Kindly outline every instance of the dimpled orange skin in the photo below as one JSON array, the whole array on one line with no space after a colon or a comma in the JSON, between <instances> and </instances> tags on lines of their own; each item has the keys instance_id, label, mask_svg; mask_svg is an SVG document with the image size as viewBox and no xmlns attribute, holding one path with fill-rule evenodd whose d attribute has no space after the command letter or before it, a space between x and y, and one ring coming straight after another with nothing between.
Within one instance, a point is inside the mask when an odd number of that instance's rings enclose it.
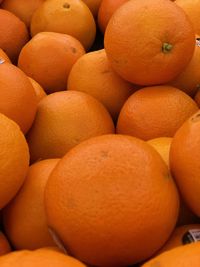
<instances>
[{"instance_id":1,"label":"dimpled orange skin","mask_svg":"<svg viewBox=\"0 0 200 267\"><path fill-rule=\"evenodd\" d=\"M112 66L115 71L125 79L133 83L141 85L153 85L166 83L173 79L184 69L191 59L194 51L195 43L195 35L193 27L189 19L183 10L171 1L165 0L158 1L156 0L151 1L147 0L133 0L125 3L114 13L107 26L104 39L105 49Z\"/></svg>"},{"instance_id":2,"label":"dimpled orange skin","mask_svg":"<svg viewBox=\"0 0 200 267\"><path fill-rule=\"evenodd\" d=\"M43 249L38 249L33 251L25 250L16 251L8 254L4 256L0 257L0 266L3 267L28 267L26 266L33 267L58 267L56 266L63 267L86 267L86 265L75 259L60 252L55 249L51 248L41 248Z\"/></svg>"},{"instance_id":3,"label":"dimpled orange skin","mask_svg":"<svg viewBox=\"0 0 200 267\"><path fill-rule=\"evenodd\" d=\"M38 109L35 120L32 127L27 136L32 163L40 159L51 158L61 158L69 150L81 142L91 137L115 132L114 124L110 115L104 106L96 99L86 93L74 91L65 91L61 92L57 92L49 95L38 103Z\"/></svg>"},{"instance_id":4,"label":"dimpled orange skin","mask_svg":"<svg viewBox=\"0 0 200 267\"><path fill-rule=\"evenodd\" d=\"M42 32L34 36L23 48L20 53L18 63L18 67L24 71L28 76L36 80L44 89L48 93L52 93L56 91L60 91L65 90L68 76L73 65L79 57L81 57L85 52L84 48L80 42L72 36L65 34L50 32Z\"/></svg>"},{"instance_id":5,"label":"dimpled orange skin","mask_svg":"<svg viewBox=\"0 0 200 267\"><path fill-rule=\"evenodd\" d=\"M26 25L28 27L30 26L30 22L32 17L32 15L37 8L45 1L43 0L28 0L30 1L24 0L4 0L1 6L1 8L5 9L11 12L21 19Z\"/></svg>"},{"instance_id":6,"label":"dimpled orange skin","mask_svg":"<svg viewBox=\"0 0 200 267\"><path fill-rule=\"evenodd\" d=\"M27 143L25 138L18 125L13 121L8 118L2 114L0 114L0 145L1 149L0 166L0 209L2 209L16 194L22 185L25 179L28 170L29 162L29 152Z\"/></svg>"},{"instance_id":7,"label":"dimpled orange skin","mask_svg":"<svg viewBox=\"0 0 200 267\"><path fill-rule=\"evenodd\" d=\"M26 75L18 68L14 65L5 62L0 65L0 112L15 121L20 127L25 135L30 128L32 124L35 117L37 106L37 101L33 86Z\"/></svg>"},{"instance_id":8,"label":"dimpled orange skin","mask_svg":"<svg viewBox=\"0 0 200 267\"><path fill-rule=\"evenodd\" d=\"M167 251L148 261L143 265L141 267L191 267L199 267L200 257L200 242L196 242L198 243L193 243L186 246L183 246Z\"/></svg>"},{"instance_id":9,"label":"dimpled orange skin","mask_svg":"<svg viewBox=\"0 0 200 267\"><path fill-rule=\"evenodd\" d=\"M22 48L29 39L29 36L28 31L25 24L16 16L12 13L6 10L0 9L0 48L4 50L10 59L13 63L16 63L17 61L18 56Z\"/></svg>"},{"instance_id":10,"label":"dimpled orange skin","mask_svg":"<svg viewBox=\"0 0 200 267\"><path fill-rule=\"evenodd\" d=\"M118 118L117 127L117 133L122 134L126 134L130 135L146 140L164 136L167 137L172 137L185 120L187 119L198 110L198 106L192 98L185 93L178 89L167 85L163 85L161 86L155 86L143 88L137 91L130 96L124 104L121 110Z\"/></svg>"},{"instance_id":11,"label":"dimpled orange skin","mask_svg":"<svg viewBox=\"0 0 200 267\"><path fill-rule=\"evenodd\" d=\"M191 21L195 30L195 33L200 35L200 28L199 13L198 11L200 7L200 0L175 0L175 4L176 4L183 9L186 14L187 14Z\"/></svg>"},{"instance_id":12,"label":"dimpled orange skin","mask_svg":"<svg viewBox=\"0 0 200 267\"><path fill-rule=\"evenodd\" d=\"M99 8L98 15L98 24L102 33L104 33L108 23L110 19L113 14L121 5L130 0L102 0Z\"/></svg>"},{"instance_id":13,"label":"dimpled orange skin","mask_svg":"<svg viewBox=\"0 0 200 267\"><path fill-rule=\"evenodd\" d=\"M40 161L30 166L30 167L23 185L18 193L14 199L4 208L3 213L4 228L7 235L12 245L17 249L35 249L48 246L55 246L55 243L52 238L48 230L46 220L44 206L44 190L50 174L55 167L59 160L60 159L50 159L46 160Z\"/></svg>"},{"instance_id":14,"label":"dimpled orange skin","mask_svg":"<svg viewBox=\"0 0 200 267\"><path fill-rule=\"evenodd\" d=\"M113 119L116 120L123 105L127 98L136 90L136 86L124 80L112 70L108 60L104 49L88 53L81 57L73 66L71 70L68 78L67 89L81 91L87 93L91 95L103 103L110 113Z\"/></svg>"},{"instance_id":15,"label":"dimpled orange skin","mask_svg":"<svg viewBox=\"0 0 200 267\"><path fill-rule=\"evenodd\" d=\"M92 14L89 8L83 1L77 0L48 0L43 3L34 13L32 17L30 31L31 29L31 35L33 36L40 32L48 31L51 32L58 32L68 34L79 40L85 48L87 50L89 50L93 43L95 38L96 30L96 25Z\"/></svg>"},{"instance_id":16,"label":"dimpled orange skin","mask_svg":"<svg viewBox=\"0 0 200 267\"><path fill-rule=\"evenodd\" d=\"M172 81L170 82L170 86L171 85L178 88L182 90L186 93L193 97L197 91L200 86L200 40L199 36L196 36L196 44L193 56L191 60L184 70Z\"/></svg>"},{"instance_id":17,"label":"dimpled orange skin","mask_svg":"<svg viewBox=\"0 0 200 267\"><path fill-rule=\"evenodd\" d=\"M179 200L175 185L168 172L167 166L156 151L148 144L139 139L128 136L116 135L103 135L83 142L72 149L62 158L52 173L48 181L45 194L45 203L48 223L58 236L71 254L82 261L94 266L128 266L147 258L162 246L172 232L176 222L179 206Z\"/></svg>"},{"instance_id":18,"label":"dimpled orange skin","mask_svg":"<svg viewBox=\"0 0 200 267\"><path fill-rule=\"evenodd\" d=\"M170 154L170 168L174 178L181 193L183 198L188 206L196 215L200 216L200 174L199 170L200 166L199 160L200 140L199 132L200 130L200 111L198 111L185 122L178 130L175 135L171 145Z\"/></svg>"}]
</instances>

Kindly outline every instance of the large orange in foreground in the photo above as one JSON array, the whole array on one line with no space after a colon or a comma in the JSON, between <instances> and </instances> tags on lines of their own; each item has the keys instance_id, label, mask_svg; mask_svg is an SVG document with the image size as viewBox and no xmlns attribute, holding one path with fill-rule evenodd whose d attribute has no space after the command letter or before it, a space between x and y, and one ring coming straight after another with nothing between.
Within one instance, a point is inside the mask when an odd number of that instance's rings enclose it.
<instances>
[{"instance_id":1,"label":"large orange in foreground","mask_svg":"<svg viewBox=\"0 0 200 267\"><path fill-rule=\"evenodd\" d=\"M149 85L165 83L175 78L186 66L192 57L195 44L195 36L193 27L189 19L183 10L174 3L168 0L163 0L159 1L155 0L131 0L121 6L113 15L109 22L105 33L105 37L104 41L107 54L113 68L119 74L125 79L131 82L142 85Z\"/></svg>"},{"instance_id":2,"label":"large orange in foreground","mask_svg":"<svg viewBox=\"0 0 200 267\"><path fill-rule=\"evenodd\" d=\"M175 185L168 172L168 168L158 153L149 145L143 141L132 137L119 135L104 135L83 142L68 152L55 168L48 180L45 195L47 218L49 226L61 240L68 251L77 258L93 266L127 266L148 258L161 247L169 237L176 223L179 205L179 200Z\"/></svg>"},{"instance_id":3,"label":"large orange in foreground","mask_svg":"<svg viewBox=\"0 0 200 267\"><path fill-rule=\"evenodd\" d=\"M196 215L200 216L200 163L199 159L200 147L200 111L198 111L183 124L176 133L173 140L171 145L170 156L170 163L171 171L175 180L186 203Z\"/></svg>"}]
</instances>

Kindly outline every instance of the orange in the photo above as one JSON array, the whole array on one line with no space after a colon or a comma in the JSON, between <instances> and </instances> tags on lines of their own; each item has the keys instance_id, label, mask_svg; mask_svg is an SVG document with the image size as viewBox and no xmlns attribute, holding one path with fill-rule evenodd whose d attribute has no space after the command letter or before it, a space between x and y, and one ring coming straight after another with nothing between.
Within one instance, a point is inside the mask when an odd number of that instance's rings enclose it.
<instances>
[{"instance_id":1,"label":"orange","mask_svg":"<svg viewBox=\"0 0 200 267\"><path fill-rule=\"evenodd\" d=\"M78 58L82 56L85 52L84 48L78 40L73 37L69 35L59 33L49 32L43 32L34 36L23 48L19 56L18 65L28 76L34 79L44 88L47 93L51 93L57 91L66 90L67 79L71 68Z\"/></svg>"},{"instance_id":2,"label":"orange","mask_svg":"<svg viewBox=\"0 0 200 267\"><path fill-rule=\"evenodd\" d=\"M5 61L8 63L12 63L11 62L9 58L6 53L5 53L3 49L0 48L0 62Z\"/></svg>"},{"instance_id":3,"label":"orange","mask_svg":"<svg viewBox=\"0 0 200 267\"><path fill-rule=\"evenodd\" d=\"M197 243L193 243L189 245L185 246L182 246L165 252L150 260L140 267L189 267L199 267L200 257L200 244L199 242Z\"/></svg>"},{"instance_id":4,"label":"orange","mask_svg":"<svg viewBox=\"0 0 200 267\"><path fill-rule=\"evenodd\" d=\"M27 143L23 134L16 123L0 113L0 145L1 149L0 164L0 209L2 209L16 194L22 185L24 181L28 169L29 161L29 154L28 147Z\"/></svg>"},{"instance_id":5,"label":"orange","mask_svg":"<svg viewBox=\"0 0 200 267\"><path fill-rule=\"evenodd\" d=\"M4 0L1 6L1 8L2 8L11 12L21 19L26 25L28 28L30 25L30 23L32 15L37 8L45 1L43 0L28 0L30 1L24 0Z\"/></svg>"},{"instance_id":6,"label":"orange","mask_svg":"<svg viewBox=\"0 0 200 267\"><path fill-rule=\"evenodd\" d=\"M89 94L96 98L105 105L108 110L112 116L114 120L116 120L122 106L126 100L134 91L134 86L123 79L113 71L110 65L108 60L104 49L92 52L91 52L84 55L74 64L69 75L67 86L68 90L72 90L81 91Z\"/></svg>"},{"instance_id":7,"label":"orange","mask_svg":"<svg viewBox=\"0 0 200 267\"><path fill-rule=\"evenodd\" d=\"M13 63L16 63L19 54L22 48L25 44L28 41L29 37L28 31L25 24L16 16L12 13L6 10L0 9L0 48L4 50L5 54L6 53Z\"/></svg>"},{"instance_id":8,"label":"orange","mask_svg":"<svg viewBox=\"0 0 200 267\"><path fill-rule=\"evenodd\" d=\"M92 14L90 10L86 4L82 1L76 0L77 1L71 0L48 0L43 3L34 13L31 22L31 35L33 36L40 32L46 31L63 33L71 35L77 39L82 43L87 51L92 45L94 41L96 32L96 27L94 19Z\"/></svg>"},{"instance_id":9,"label":"orange","mask_svg":"<svg viewBox=\"0 0 200 267\"><path fill-rule=\"evenodd\" d=\"M200 85L195 95L194 99L200 109Z\"/></svg>"},{"instance_id":10,"label":"orange","mask_svg":"<svg viewBox=\"0 0 200 267\"><path fill-rule=\"evenodd\" d=\"M114 70L125 79L133 83L144 85L152 85L166 83L173 79L184 70L184 69L191 59L195 48L195 37L194 30L190 21L183 10L174 3L168 0L163 0L159 1L155 0L134 0L126 2L115 12L110 20L106 29L104 41L106 52Z\"/></svg>"},{"instance_id":11,"label":"orange","mask_svg":"<svg viewBox=\"0 0 200 267\"><path fill-rule=\"evenodd\" d=\"M6 237L3 233L4 232L0 232L0 256L1 256L10 252L11 252L11 248L9 243Z\"/></svg>"},{"instance_id":12,"label":"orange","mask_svg":"<svg viewBox=\"0 0 200 267\"><path fill-rule=\"evenodd\" d=\"M165 251L170 250L174 248L195 242L199 241L200 239L200 224L193 224L191 225L185 225L175 228L175 229L172 234L168 241L165 244L159 252L159 254L164 252Z\"/></svg>"},{"instance_id":13,"label":"orange","mask_svg":"<svg viewBox=\"0 0 200 267\"><path fill-rule=\"evenodd\" d=\"M70 149L84 140L91 137L115 132L114 131L114 126L111 117L105 107L93 97L81 92L71 91L67 91L63 92L59 92L51 94L44 98L38 105L38 109L36 117L32 127L27 136L32 162L42 159L51 158L60 158Z\"/></svg>"},{"instance_id":14,"label":"orange","mask_svg":"<svg viewBox=\"0 0 200 267\"><path fill-rule=\"evenodd\" d=\"M170 151L171 143L173 139L169 137L160 137L158 138L152 139L148 141L148 145L149 143L161 156L169 168L169 153ZM176 226L177 225L181 225L198 222L199 219L197 218L187 206L182 198L180 198L180 206L178 218Z\"/></svg>"},{"instance_id":15,"label":"orange","mask_svg":"<svg viewBox=\"0 0 200 267\"><path fill-rule=\"evenodd\" d=\"M23 185L18 193L14 199L7 205L3 211L3 215L4 227L6 233L10 241L14 248L19 249L36 249L42 247L51 246L55 245L55 244L48 230L46 220L44 206L44 190L50 174L58 162L58 159L50 159L48 160L40 161L30 166L27 176Z\"/></svg>"},{"instance_id":16,"label":"orange","mask_svg":"<svg viewBox=\"0 0 200 267\"><path fill-rule=\"evenodd\" d=\"M2 63L0 66L0 112L4 114L16 122L20 126L21 130L25 133L28 131L32 124L35 116L37 107L36 96L33 88L28 78L20 69L15 66L11 64L6 63Z\"/></svg>"},{"instance_id":17,"label":"orange","mask_svg":"<svg viewBox=\"0 0 200 267\"><path fill-rule=\"evenodd\" d=\"M72 149L62 158L50 176L45 191L45 202L48 225L62 241L65 247L70 251L71 255L92 266L128 266L141 261L149 257L164 244L169 237L176 223L179 205L179 199L175 185L169 174L167 166L156 151L144 141L133 137L120 135L103 135L83 142Z\"/></svg>"},{"instance_id":18,"label":"orange","mask_svg":"<svg viewBox=\"0 0 200 267\"><path fill-rule=\"evenodd\" d=\"M169 153L172 140L172 138L168 137L157 137L159 138L152 139L148 141L148 145L149 143L161 156L165 162L168 167L169 167Z\"/></svg>"},{"instance_id":19,"label":"orange","mask_svg":"<svg viewBox=\"0 0 200 267\"><path fill-rule=\"evenodd\" d=\"M35 91L36 96L37 100L38 104L42 98L43 99L46 95L47 95L44 90L38 82L37 82L33 79L29 77L28 77Z\"/></svg>"},{"instance_id":20,"label":"orange","mask_svg":"<svg viewBox=\"0 0 200 267\"><path fill-rule=\"evenodd\" d=\"M198 11L200 7L200 0L176 0L175 3L176 4L183 9L186 14L187 14L191 21L194 27L195 31L195 33L200 35L200 30L199 13Z\"/></svg>"},{"instance_id":21,"label":"orange","mask_svg":"<svg viewBox=\"0 0 200 267\"><path fill-rule=\"evenodd\" d=\"M122 4L130 0L102 0L99 8L98 15L98 25L103 34L104 33L108 23L111 17L114 13Z\"/></svg>"},{"instance_id":22,"label":"orange","mask_svg":"<svg viewBox=\"0 0 200 267\"><path fill-rule=\"evenodd\" d=\"M36 267L58 267L56 266L63 267L86 267L85 265L76 259L73 258L51 248L41 248L43 249L38 249L34 251L22 250L13 252L8 254L1 257L0 258L0 266L3 267L23 267L27 266L32 267L38 266Z\"/></svg>"},{"instance_id":23,"label":"orange","mask_svg":"<svg viewBox=\"0 0 200 267\"><path fill-rule=\"evenodd\" d=\"M163 85L161 86L155 86L143 88L132 94L125 103L122 108L120 112L117 124L117 132L121 134L126 134L135 136L140 138L144 140L147 140L159 137L173 137L175 133L185 120L198 110L197 105L193 99L185 93L178 89L170 86Z\"/></svg>"},{"instance_id":24,"label":"orange","mask_svg":"<svg viewBox=\"0 0 200 267\"><path fill-rule=\"evenodd\" d=\"M200 216L200 171L199 173L200 165L199 161L200 139L199 133L200 129L200 111L198 111L185 122L178 130L175 135L171 145L170 154L170 166L172 174L175 179L183 198L188 206L196 215Z\"/></svg>"},{"instance_id":25,"label":"orange","mask_svg":"<svg viewBox=\"0 0 200 267\"><path fill-rule=\"evenodd\" d=\"M102 0L83 0L84 3L88 6L94 17L97 17L98 12L99 8L100 5Z\"/></svg>"},{"instance_id":26,"label":"orange","mask_svg":"<svg viewBox=\"0 0 200 267\"><path fill-rule=\"evenodd\" d=\"M170 82L171 85L178 88L182 90L188 94L192 96L194 96L198 89L200 85L200 39L198 36L196 39L196 44L193 56L191 60L187 66L180 75Z\"/></svg>"}]
</instances>

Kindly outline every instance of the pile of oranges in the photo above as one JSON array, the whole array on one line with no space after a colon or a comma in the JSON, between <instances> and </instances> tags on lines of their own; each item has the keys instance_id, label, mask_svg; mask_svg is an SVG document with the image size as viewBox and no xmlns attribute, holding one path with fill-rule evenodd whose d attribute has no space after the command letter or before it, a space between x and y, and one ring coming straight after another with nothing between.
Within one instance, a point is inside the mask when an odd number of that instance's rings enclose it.
<instances>
[{"instance_id":1,"label":"pile of oranges","mask_svg":"<svg viewBox=\"0 0 200 267\"><path fill-rule=\"evenodd\" d=\"M123 267L130 266L153 267L199 267L200 263L200 141L200 24L199 16L200 0L44 0L0 0L0 267L7 267L66 267Z\"/></svg>"}]
</instances>

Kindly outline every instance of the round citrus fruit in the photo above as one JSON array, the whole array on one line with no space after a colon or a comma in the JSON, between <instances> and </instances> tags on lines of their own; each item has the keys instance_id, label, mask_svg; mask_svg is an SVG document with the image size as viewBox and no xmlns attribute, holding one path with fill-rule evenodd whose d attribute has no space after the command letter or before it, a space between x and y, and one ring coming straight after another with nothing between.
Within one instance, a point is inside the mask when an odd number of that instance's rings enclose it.
<instances>
[{"instance_id":1,"label":"round citrus fruit","mask_svg":"<svg viewBox=\"0 0 200 267\"><path fill-rule=\"evenodd\" d=\"M82 1L78 0L74 1L75 0L48 0L43 3L34 13L32 17L31 24L31 35L33 36L40 32L46 31L63 33L71 35L77 39L82 43L87 51L92 45L94 41L96 32L96 25L92 14L90 10L86 4Z\"/></svg>"},{"instance_id":2,"label":"round citrus fruit","mask_svg":"<svg viewBox=\"0 0 200 267\"><path fill-rule=\"evenodd\" d=\"M18 64L19 68L23 70L28 76L34 79L44 88L47 93L51 93L57 91L66 90L67 79L71 68L78 58L82 56L85 52L84 48L79 41L72 36L60 33L48 32L42 32L34 36L23 48L19 56Z\"/></svg>"},{"instance_id":3,"label":"round citrus fruit","mask_svg":"<svg viewBox=\"0 0 200 267\"><path fill-rule=\"evenodd\" d=\"M84 140L91 137L111 133L115 131L112 119L105 107L101 103L91 96L82 92L70 91L66 91L64 92L59 92L51 94L44 98L38 105L38 109L35 120L32 127L27 136L30 152L32 162L39 160L37 159L54 158L60 158L70 149Z\"/></svg>"},{"instance_id":4,"label":"round citrus fruit","mask_svg":"<svg viewBox=\"0 0 200 267\"><path fill-rule=\"evenodd\" d=\"M140 138L144 140L147 140L159 137L172 137L185 120L187 119L198 110L198 106L192 98L185 93L178 89L167 85L160 86L155 86L143 88L137 91L130 96L124 104L121 110L118 118L117 127L117 132L121 134L126 134L135 136Z\"/></svg>"},{"instance_id":5,"label":"round citrus fruit","mask_svg":"<svg viewBox=\"0 0 200 267\"><path fill-rule=\"evenodd\" d=\"M196 39L196 44L193 56L191 60L181 74L172 81L170 82L170 86L171 85L178 88L182 90L188 94L192 96L194 96L200 86L200 39L198 36Z\"/></svg>"},{"instance_id":6,"label":"round citrus fruit","mask_svg":"<svg viewBox=\"0 0 200 267\"><path fill-rule=\"evenodd\" d=\"M25 44L28 41L29 37L28 31L25 24L16 16L12 13L6 10L0 9L0 48L4 50L5 54L6 53L13 63L16 63L19 54L22 48Z\"/></svg>"},{"instance_id":7,"label":"round citrus fruit","mask_svg":"<svg viewBox=\"0 0 200 267\"><path fill-rule=\"evenodd\" d=\"M24 181L28 169L29 161L29 155L28 146L25 138L23 134L16 123L2 114L0 112L0 145L1 149L0 158L0 209L2 209L16 194L22 185Z\"/></svg>"},{"instance_id":8,"label":"round citrus fruit","mask_svg":"<svg viewBox=\"0 0 200 267\"><path fill-rule=\"evenodd\" d=\"M34 12L44 1L45 0L8 0L4 0L1 6L1 8L2 8L11 12L21 19L26 25L28 28L30 25L31 19Z\"/></svg>"},{"instance_id":9,"label":"round citrus fruit","mask_svg":"<svg viewBox=\"0 0 200 267\"><path fill-rule=\"evenodd\" d=\"M36 112L37 106L37 102L36 97L33 86L26 75L20 69L13 65L5 62L0 63L0 112L4 114L16 122L24 133L27 133L33 122Z\"/></svg>"},{"instance_id":10,"label":"round citrus fruit","mask_svg":"<svg viewBox=\"0 0 200 267\"><path fill-rule=\"evenodd\" d=\"M166 83L175 78L184 69L191 59L195 48L195 35L193 27L188 17L183 10L174 3L168 0L163 0L159 1L155 0L132 0L125 3L114 13L107 26L104 39L105 49L112 66L115 71L125 79L133 83L144 85L153 85Z\"/></svg>"},{"instance_id":11,"label":"round citrus fruit","mask_svg":"<svg viewBox=\"0 0 200 267\"><path fill-rule=\"evenodd\" d=\"M200 171L199 173L200 165L199 159L200 141L200 137L199 133L200 129L200 111L198 111L185 122L177 131L174 137L171 145L170 154L170 165L171 171L176 182L182 195L182 196L186 203L196 215L200 216Z\"/></svg>"},{"instance_id":12,"label":"round citrus fruit","mask_svg":"<svg viewBox=\"0 0 200 267\"><path fill-rule=\"evenodd\" d=\"M104 33L108 23L111 17L114 13L121 5L130 0L102 0L99 8L98 15L98 25L103 34Z\"/></svg>"},{"instance_id":13,"label":"round citrus fruit","mask_svg":"<svg viewBox=\"0 0 200 267\"><path fill-rule=\"evenodd\" d=\"M62 241L64 245L73 256L92 266L128 266L148 258L166 242L175 226L179 207L179 200L175 184L169 175L168 168L158 153L147 143L134 137L112 134L92 138L83 142L72 149L62 158L50 176L45 191L45 203L48 225Z\"/></svg>"},{"instance_id":14,"label":"round citrus fruit","mask_svg":"<svg viewBox=\"0 0 200 267\"><path fill-rule=\"evenodd\" d=\"M46 160L40 161L30 166L27 176L23 185L18 193L14 199L4 208L3 213L4 228L7 235L11 243L15 249L35 249L48 246L53 246L55 244L48 230L46 220L44 206L44 190L50 174L60 159L50 159Z\"/></svg>"},{"instance_id":15,"label":"round citrus fruit","mask_svg":"<svg viewBox=\"0 0 200 267\"><path fill-rule=\"evenodd\" d=\"M114 120L116 120L120 111L122 106L126 100L136 89L134 91L134 85L124 80L112 70L108 60L104 49L92 52L91 52L84 55L74 64L69 75L68 80L67 86L68 90L72 90L81 91L90 94L104 104L112 116Z\"/></svg>"},{"instance_id":16,"label":"round citrus fruit","mask_svg":"<svg viewBox=\"0 0 200 267\"><path fill-rule=\"evenodd\" d=\"M198 11L200 7L200 0L176 0L175 3L176 4L184 10L184 11L188 16L192 22L195 30L195 33L200 35L200 28L199 13Z\"/></svg>"}]
</instances>

